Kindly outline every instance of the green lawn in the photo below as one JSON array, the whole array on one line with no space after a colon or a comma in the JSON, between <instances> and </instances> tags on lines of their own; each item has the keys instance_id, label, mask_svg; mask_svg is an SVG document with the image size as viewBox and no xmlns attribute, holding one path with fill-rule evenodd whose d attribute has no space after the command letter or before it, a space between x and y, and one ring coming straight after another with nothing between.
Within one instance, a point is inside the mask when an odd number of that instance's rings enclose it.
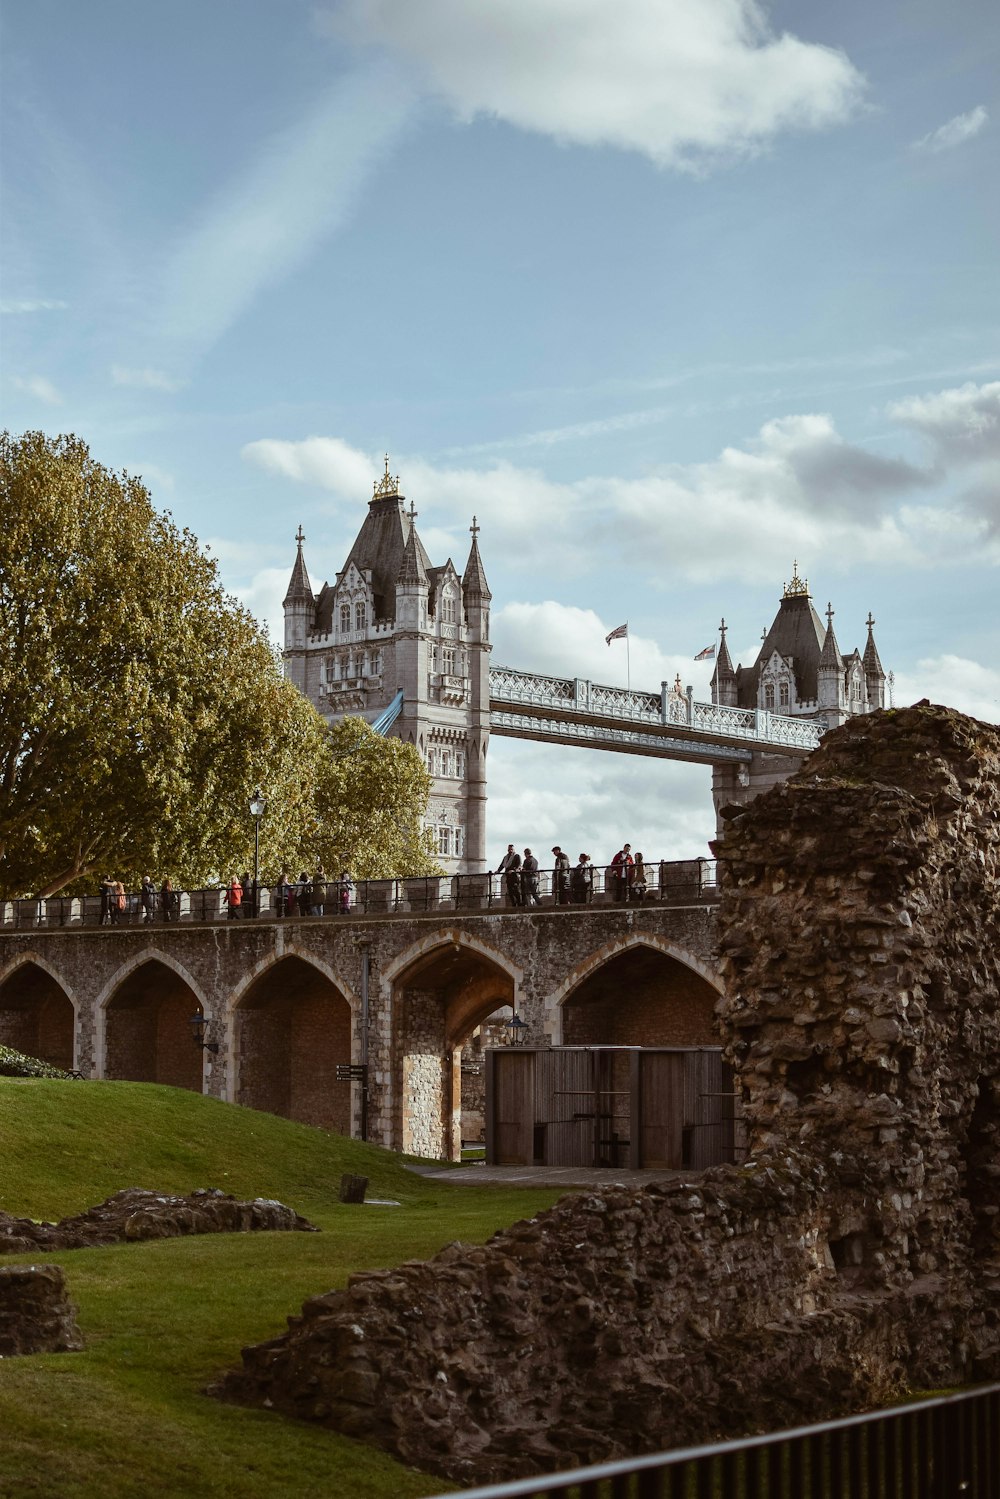
<instances>
[{"instance_id":1,"label":"green lawn","mask_svg":"<svg viewBox=\"0 0 1000 1499\"><path fill-rule=\"evenodd\" d=\"M0 1208L17 1215L54 1219L78 1211L126 1185L187 1192L200 1185L280 1199L319 1224L322 1234L216 1235L45 1255L63 1266L87 1346L83 1353L8 1359L0 1363L0 1495L94 1496L119 1495L238 1496L242 1499L435 1495L447 1486L351 1440L264 1412L225 1407L200 1393L219 1370L237 1363L241 1346L277 1335L305 1297L344 1284L351 1271L430 1255L452 1239L476 1240L555 1201L556 1192L432 1184L404 1170L399 1157L355 1141L176 1090L141 1084L0 1080ZM345 1206L336 1200L344 1170L369 1176L369 1195L398 1199L401 1207Z\"/></svg>"}]
</instances>

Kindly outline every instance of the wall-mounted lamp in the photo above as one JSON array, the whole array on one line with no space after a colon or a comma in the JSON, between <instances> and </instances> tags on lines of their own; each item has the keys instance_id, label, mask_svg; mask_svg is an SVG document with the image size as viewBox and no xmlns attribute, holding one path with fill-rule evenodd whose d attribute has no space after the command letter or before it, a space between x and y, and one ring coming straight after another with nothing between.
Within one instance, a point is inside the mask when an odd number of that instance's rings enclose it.
<instances>
[{"instance_id":1,"label":"wall-mounted lamp","mask_svg":"<svg viewBox=\"0 0 1000 1499\"><path fill-rule=\"evenodd\" d=\"M190 1017L189 1022L195 1046L216 1055L219 1051L219 1042L206 1040L207 1022L204 1015L199 1012Z\"/></svg>"},{"instance_id":2,"label":"wall-mounted lamp","mask_svg":"<svg viewBox=\"0 0 1000 1499\"><path fill-rule=\"evenodd\" d=\"M517 1046L525 1044L527 1038L528 1024L521 1019L515 1011L510 1018L503 1021L506 1034L507 1044Z\"/></svg>"}]
</instances>

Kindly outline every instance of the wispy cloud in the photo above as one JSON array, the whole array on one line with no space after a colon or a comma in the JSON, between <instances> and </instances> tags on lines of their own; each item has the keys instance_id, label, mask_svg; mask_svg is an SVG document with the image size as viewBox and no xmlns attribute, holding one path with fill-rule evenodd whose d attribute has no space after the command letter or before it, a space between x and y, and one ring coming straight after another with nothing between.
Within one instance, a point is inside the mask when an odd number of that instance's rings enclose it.
<instances>
[{"instance_id":1,"label":"wispy cloud","mask_svg":"<svg viewBox=\"0 0 1000 1499\"><path fill-rule=\"evenodd\" d=\"M379 45L408 60L430 91L443 97L463 120L485 115L574 144L605 145L642 152L659 165L692 170L761 150L781 131L828 128L849 119L860 106L866 84L844 52L771 31L758 0L647 0L573 0L505 0L502 6L454 0L344 0L326 15L329 28Z\"/></svg>"},{"instance_id":2,"label":"wispy cloud","mask_svg":"<svg viewBox=\"0 0 1000 1499\"><path fill-rule=\"evenodd\" d=\"M62 396L53 383L44 376L33 375L25 377L13 377L12 382L15 387L25 393L49 405L62 405Z\"/></svg>"},{"instance_id":3,"label":"wispy cloud","mask_svg":"<svg viewBox=\"0 0 1000 1499\"><path fill-rule=\"evenodd\" d=\"M913 142L913 149L936 154L955 148L978 135L987 125L989 117L987 109L982 105L978 105L969 112L955 116L940 127L921 138Z\"/></svg>"},{"instance_id":4,"label":"wispy cloud","mask_svg":"<svg viewBox=\"0 0 1000 1499\"><path fill-rule=\"evenodd\" d=\"M115 364L111 370L112 383L118 386L153 390L169 393L177 392L187 382L173 377L162 371L154 368L132 368Z\"/></svg>"},{"instance_id":5,"label":"wispy cloud","mask_svg":"<svg viewBox=\"0 0 1000 1499\"><path fill-rule=\"evenodd\" d=\"M162 301L156 321L158 335L194 350L211 346L269 286L286 276L328 236L348 223L361 188L399 136L412 113L413 94L387 65L369 68L342 80L291 127L272 138L258 157L221 192L175 246L165 270Z\"/></svg>"},{"instance_id":6,"label":"wispy cloud","mask_svg":"<svg viewBox=\"0 0 1000 1499\"><path fill-rule=\"evenodd\" d=\"M24 299L22 300L0 300L0 315L13 315L30 314L38 312L64 310L70 305L65 301L53 299Z\"/></svg>"}]
</instances>

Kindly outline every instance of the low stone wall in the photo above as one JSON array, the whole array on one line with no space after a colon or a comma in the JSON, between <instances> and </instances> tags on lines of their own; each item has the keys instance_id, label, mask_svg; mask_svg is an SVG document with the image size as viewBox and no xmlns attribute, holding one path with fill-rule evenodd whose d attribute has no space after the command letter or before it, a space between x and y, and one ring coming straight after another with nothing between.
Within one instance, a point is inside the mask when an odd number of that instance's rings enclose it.
<instances>
[{"instance_id":1,"label":"low stone wall","mask_svg":"<svg viewBox=\"0 0 1000 1499\"><path fill-rule=\"evenodd\" d=\"M346 1290L309 1300L284 1337L244 1353L244 1368L220 1384L226 1398L267 1405L378 1443L407 1461L463 1482L488 1480L838 1414L886 1400L907 1387L1000 1376L1000 731L924 704L856 719L829 736L798 776L731 814L719 854L725 996L716 1008L724 1040L739 1075L754 1156L745 1167L719 1167L685 1183L568 1199L477 1249L454 1244L431 1262L355 1277Z\"/></svg>"},{"instance_id":2,"label":"low stone wall","mask_svg":"<svg viewBox=\"0 0 1000 1499\"><path fill-rule=\"evenodd\" d=\"M0 1358L43 1352L79 1351L84 1345L75 1319L75 1309L68 1301L62 1269L56 1265L5 1266L0 1266Z\"/></svg>"}]
</instances>

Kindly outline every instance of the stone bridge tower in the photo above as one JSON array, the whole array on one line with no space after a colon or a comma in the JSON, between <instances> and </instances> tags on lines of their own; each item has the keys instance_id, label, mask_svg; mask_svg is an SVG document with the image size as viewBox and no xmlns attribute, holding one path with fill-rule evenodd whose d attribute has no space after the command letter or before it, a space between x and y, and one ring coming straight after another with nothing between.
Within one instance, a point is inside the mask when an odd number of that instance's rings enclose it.
<instances>
[{"instance_id":1,"label":"stone bridge tower","mask_svg":"<svg viewBox=\"0 0 1000 1499\"><path fill-rule=\"evenodd\" d=\"M857 714L865 714L885 707L885 676L873 636L874 618L868 613L866 649L842 655L833 628L834 609L828 604L825 628L813 604L807 580L800 579L795 562L791 582L785 586L779 608L752 667L733 666L726 641L726 622L722 621L715 670L711 681L712 701L719 705L807 719L833 729ZM743 804L793 774L802 762L797 758L770 751L756 751L750 766L716 765L713 769L713 794L717 816L722 806Z\"/></svg>"},{"instance_id":2,"label":"stone bridge tower","mask_svg":"<svg viewBox=\"0 0 1000 1499\"><path fill-rule=\"evenodd\" d=\"M284 601L286 674L331 723L353 713L372 723L389 710L396 713L389 732L417 747L433 779L426 822L434 833L439 860L448 873L478 872L486 868L486 760L489 737L489 610L491 598L478 546L478 526L473 516L472 543L464 572L460 576L451 559L434 567L418 535L414 506L408 508L386 460L384 476L375 485L368 512L342 569L315 594L306 568L301 527L297 536L297 555Z\"/></svg>"}]
</instances>

